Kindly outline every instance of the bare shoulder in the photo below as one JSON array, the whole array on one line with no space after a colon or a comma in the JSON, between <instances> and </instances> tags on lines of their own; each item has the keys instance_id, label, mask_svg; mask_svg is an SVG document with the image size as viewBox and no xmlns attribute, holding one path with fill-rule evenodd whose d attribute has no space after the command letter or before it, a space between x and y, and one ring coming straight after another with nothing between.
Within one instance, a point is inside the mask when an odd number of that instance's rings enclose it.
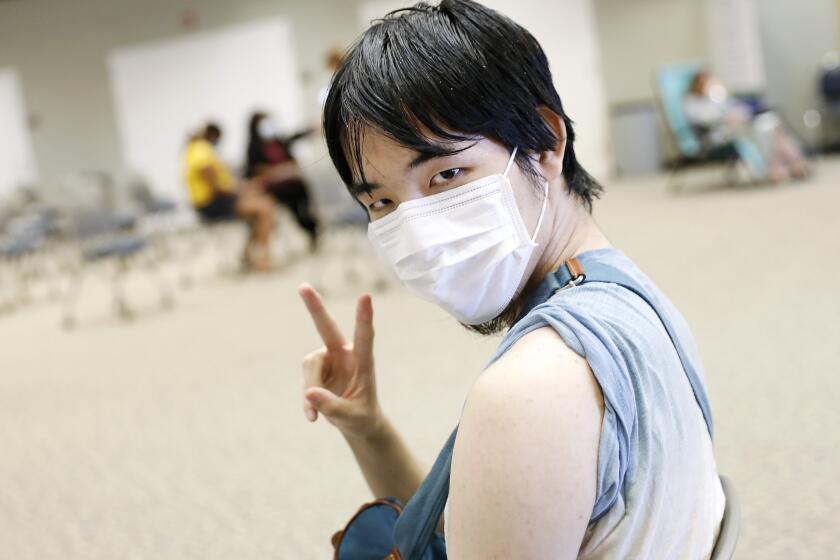
<instances>
[{"instance_id":1,"label":"bare shoulder","mask_svg":"<svg viewBox=\"0 0 840 560\"><path fill-rule=\"evenodd\" d=\"M481 416L491 409L496 414L502 413L511 415L510 420L519 417L526 419L532 418L535 413L543 414L550 413L562 405L567 412L574 412L579 406L604 408L600 389L586 360L571 349L553 328L545 327L536 330L521 338L497 361L481 375L468 396L465 414ZM567 414L562 414L565 423L570 420Z\"/></svg>"},{"instance_id":2,"label":"bare shoulder","mask_svg":"<svg viewBox=\"0 0 840 560\"><path fill-rule=\"evenodd\" d=\"M450 557L514 557L507 554L541 557L549 550L555 558L558 550L569 551L569 559L576 556L594 504L597 479L597 455L603 410L603 398L588 363L566 345L553 329L543 328L526 335L481 376L469 395L463 414L453 456L447 547L456 553Z\"/></svg>"}]
</instances>

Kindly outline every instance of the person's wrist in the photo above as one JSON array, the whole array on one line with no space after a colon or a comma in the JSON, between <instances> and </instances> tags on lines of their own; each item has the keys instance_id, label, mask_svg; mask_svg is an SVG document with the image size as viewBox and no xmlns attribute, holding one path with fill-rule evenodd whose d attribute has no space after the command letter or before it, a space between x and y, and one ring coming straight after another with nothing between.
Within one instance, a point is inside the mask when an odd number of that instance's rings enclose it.
<instances>
[{"instance_id":1,"label":"person's wrist","mask_svg":"<svg viewBox=\"0 0 840 560\"><path fill-rule=\"evenodd\" d=\"M388 436L391 430L390 422L378 406L368 419L364 423L363 429L343 432L343 436L351 443L363 443L367 445L375 445L388 439Z\"/></svg>"}]
</instances>

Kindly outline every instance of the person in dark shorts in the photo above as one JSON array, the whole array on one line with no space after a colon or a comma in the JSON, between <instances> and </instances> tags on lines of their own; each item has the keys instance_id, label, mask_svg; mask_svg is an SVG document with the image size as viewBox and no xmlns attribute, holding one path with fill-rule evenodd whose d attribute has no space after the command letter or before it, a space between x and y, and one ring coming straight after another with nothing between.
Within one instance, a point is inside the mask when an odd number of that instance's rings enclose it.
<instances>
[{"instance_id":1,"label":"person in dark shorts","mask_svg":"<svg viewBox=\"0 0 840 560\"><path fill-rule=\"evenodd\" d=\"M249 237L243 250L242 261L249 268L260 271L265 271L271 268L269 241L274 224L275 202L251 181L237 186L227 167L217 156L215 149L222 135L220 127L213 123L208 123L201 132L190 140L184 154L185 179L192 205L205 223L243 219L249 224Z\"/></svg>"},{"instance_id":2,"label":"person in dark shorts","mask_svg":"<svg viewBox=\"0 0 840 560\"><path fill-rule=\"evenodd\" d=\"M237 218L236 209L236 205L239 197L235 194L227 194L214 197L207 205L196 209L204 221L210 222L229 221Z\"/></svg>"},{"instance_id":3,"label":"person in dark shorts","mask_svg":"<svg viewBox=\"0 0 840 560\"><path fill-rule=\"evenodd\" d=\"M291 145L296 141L310 134L313 130L306 130L288 137L281 137L277 128L273 121L265 112L255 112L249 120L249 141L247 153L246 178L260 182L265 192L278 202L291 210L301 228L305 230L310 239L310 247L314 250L317 245L319 226L313 213L308 189L297 164L291 152Z\"/></svg>"}]
</instances>

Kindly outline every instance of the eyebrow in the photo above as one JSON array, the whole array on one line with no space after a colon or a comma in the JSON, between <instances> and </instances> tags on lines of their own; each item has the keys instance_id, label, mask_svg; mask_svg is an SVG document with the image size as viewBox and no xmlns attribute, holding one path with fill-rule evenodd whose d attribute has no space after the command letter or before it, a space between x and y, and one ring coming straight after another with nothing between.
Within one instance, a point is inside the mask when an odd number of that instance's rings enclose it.
<instances>
[{"instance_id":1,"label":"eyebrow","mask_svg":"<svg viewBox=\"0 0 840 560\"><path fill-rule=\"evenodd\" d=\"M411 170L433 159L445 157L458 154L471 148L479 142L475 141L461 148L453 149L441 144L431 144L427 147L421 149L417 149L418 155L408 164L407 169Z\"/></svg>"},{"instance_id":2,"label":"eyebrow","mask_svg":"<svg viewBox=\"0 0 840 560\"><path fill-rule=\"evenodd\" d=\"M460 148L454 149L441 144L431 144L419 149L415 148L417 155L406 165L406 170L412 170L429 161L435 159L455 155L472 148L478 141L476 140L465 146ZM348 188L349 192L355 197L365 194L369 195L374 191L382 188L382 185L366 181L352 183Z\"/></svg>"},{"instance_id":3,"label":"eyebrow","mask_svg":"<svg viewBox=\"0 0 840 560\"><path fill-rule=\"evenodd\" d=\"M348 188L351 195L357 198L363 194L370 194L374 191L378 189L382 188L380 184L364 181L362 182L352 183Z\"/></svg>"}]
</instances>

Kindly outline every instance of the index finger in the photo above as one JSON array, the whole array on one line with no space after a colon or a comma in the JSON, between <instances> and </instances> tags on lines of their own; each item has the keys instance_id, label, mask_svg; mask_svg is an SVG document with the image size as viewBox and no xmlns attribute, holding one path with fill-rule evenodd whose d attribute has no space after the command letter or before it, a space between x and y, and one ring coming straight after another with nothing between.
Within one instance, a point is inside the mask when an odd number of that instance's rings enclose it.
<instances>
[{"instance_id":1,"label":"index finger","mask_svg":"<svg viewBox=\"0 0 840 560\"><path fill-rule=\"evenodd\" d=\"M338 350L343 348L345 344L344 338L333 318L326 309L320 296L316 290L309 284L304 284L297 290L311 316L316 328L326 347L330 350Z\"/></svg>"},{"instance_id":2,"label":"index finger","mask_svg":"<svg viewBox=\"0 0 840 560\"><path fill-rule=\"evenodd\" d=\"M358 360L359 370L367 373L373 371L373 341L374 337L372 301L370 295L366 294L360 296L357 303L356 318L356 326L354 336L354 351Z\"/></svg>"}]
</instances>

